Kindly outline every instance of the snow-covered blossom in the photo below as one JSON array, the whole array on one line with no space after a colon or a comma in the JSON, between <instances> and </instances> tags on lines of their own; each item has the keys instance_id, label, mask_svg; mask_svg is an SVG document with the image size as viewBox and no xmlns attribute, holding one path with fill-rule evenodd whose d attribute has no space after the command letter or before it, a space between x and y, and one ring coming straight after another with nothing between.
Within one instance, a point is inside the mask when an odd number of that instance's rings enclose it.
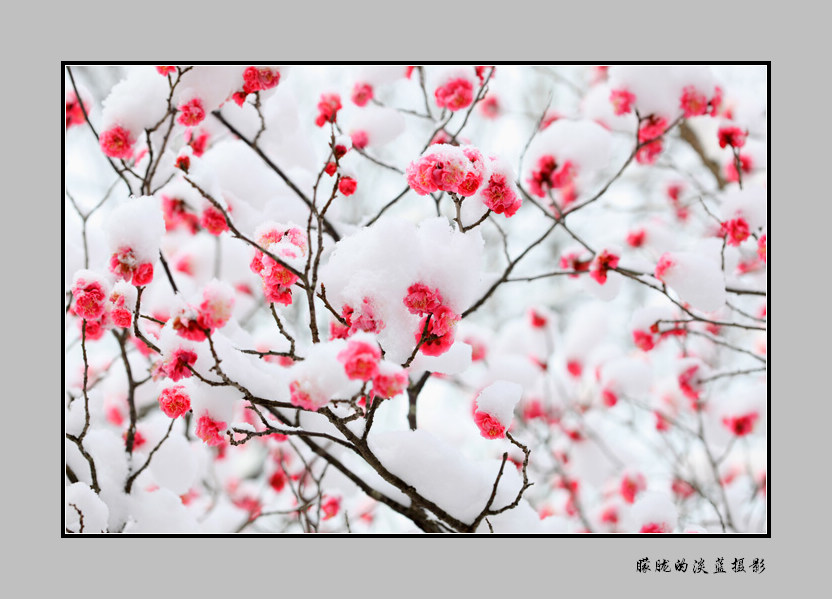
<instances>
[{"instance_id":1,"label":"snow-covered blossom","mask_svg":"<svg viewBox=\"0 0 832 599\"><path fill-rule=\"evenodd\" d=\"M382 359L378 364L377 371L372 380L372 392L375 396L383 398L391 398L403 392L408 387L408 380L407 371L397 364Z\"/></svg>"},{"instance_id":2,"label":"snow-covered blossom","mask_svg":"<svg viewBox=\"0 0 832 599\"><path fill-rule=\"evenodd\" d=\"M506 162L501 160L491 159L491 172L487 182L483 184L480 194L484 205L497 214L503 214L507 217L514 216L522 204L522 200L515 187L513 172Z\"/></svg>"},{"instance_id":3,"label":"snow-covered blossom","mask_svg":"<svg viewBox=\"0 0 832 599\"><path fill-rule=\"evenodd\" d=\"M169 378L174 382L193 376L189 366L193 366L196 362L198 357L195 351L187 348L181 347L175 349L168 355L156 363L155 372L160 375Z\"/></svg>"},{"instance_id":4,"label":"snow-covered blossom","mask_svg":"<svg viewBox=\"0 0 832 599\"><path fill-rule=\"evenodd\" d=\"M307 247L306 234L299 228L272 222L260 225L256 233L256 241L260 247L286 262L295 262L306 255ZM288 305L292 303L291 288L299 277L261 250L256 250L250 264L251 271L260 276L262 281L264 294L268 301Z\"/></svg>"},{"instance_id":5,"label":"snow-covered blossom","mask_svg":"<svg viewBox=\"0 0 832 599\"><path fill-rule=\"evenodd\" d=\"M505 438L506 431L511 425L514 409L522 394L522 387L518 384L506 381L497 381L482 390L475 400L474 420L480 430L482 436L490 439Z\"/></svg>"},{"instance_id":6,"label":"snow-covered blossom","mask_svg":"<svg viewBox=\"0 0 832 599\"><path fill-rule=\"evenodd\" d=\"M268 67L262 67L248 66L243 73L244 84L243 91L247 94L274 88L279 84L281 76L279 70Z\"/></svg>"},{"instance_id":7,"label":"snow-covered blossom","mask_svg":"<svg viewBox=\"0 0 832 599\"><path fill-rule=\"evenodd\" d=\"M348 341L347 347L338 354L338 359L343 365L348 378L366 381L373 379L378 373L378 363L381 358L381 352L376 344L363 340L365 337L357 335Z\"/></svg>"},{"instance_id":8,"label":"snow-covered blossom","mask_svg":"<svg viewBox=\"0 0 832 599\"><path fill-rule=\"evenodd\" d=\"M407 295L403 301L404 304L412 314L421 315L432 313L440 307L443 302L442 297L438 289L433 289L422 283L415 283L407 289Z\"/></svg>"}]
</instances>

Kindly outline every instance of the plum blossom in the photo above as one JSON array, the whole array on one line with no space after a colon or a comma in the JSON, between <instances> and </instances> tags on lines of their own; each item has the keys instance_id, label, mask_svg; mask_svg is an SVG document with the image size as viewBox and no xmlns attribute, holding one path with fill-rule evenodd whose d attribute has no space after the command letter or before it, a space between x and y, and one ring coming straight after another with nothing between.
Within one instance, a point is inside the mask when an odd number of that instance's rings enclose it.
<instances>
[{"instance_id":1,"label":"plum blossom","mask_svg":"<svg viewBox=\"0 0 832 599\"><path fill-rule=\"evenodd\" d=\"M133 145L135 141L131 133L123 127L119 126L115 126L102 132L99 137L99 141L100 147L103 153L111 158L120 159L128 159L132 157L134 149Z\"/></svg>"},{"instance_id":2,"label":"plum blossom","mask_svg":"<svg viewBox=\"0 0 832 599\"><path fill-rule=\"evenodd\" d=\"M165 415L171 418L176 418L183 415L189 410L191 405L190 398L183 385L173 385L162 390L158 399L159 404L161 409Z\"/></svg>"},{"instance_id":3,"label":"plum blossom","mask_svg":"<svg viewBox=\"0 0 832 599\"><path fill-rule=\"evenodd\" d=\"M195 435L202 440L209 446L216 446L223 445L225 441L222 435L227 426L226 422L214 420L209 414L203 413L198 420L195 431Z\"/></svg>"},{"instance_id":4,"label":"plum blossom","mask_svg":"<svg viewBox=\"0 0 832 599\"><path fill-rule=\"evenodd\" d=\"M473 101L474 97L473 85L471 81L465 78L456 78L448 81L436 89L434 93L437 105L441 108L446 108L452 111L456 111L469 107Z\"/></svg>"},{"instance_id":5,"label":"plum blossom","mask_svg":"<svg viewBox=\"0 0 832 599\"><path fill-rule=\"evenodd\" d=\"M381 353L377 345L354 337L347 342L347 347L338 354L338 360L342 362L348 378L366 381L373 379L378 373L378 363L381 358Z\"/></svg>"}]
</instances>

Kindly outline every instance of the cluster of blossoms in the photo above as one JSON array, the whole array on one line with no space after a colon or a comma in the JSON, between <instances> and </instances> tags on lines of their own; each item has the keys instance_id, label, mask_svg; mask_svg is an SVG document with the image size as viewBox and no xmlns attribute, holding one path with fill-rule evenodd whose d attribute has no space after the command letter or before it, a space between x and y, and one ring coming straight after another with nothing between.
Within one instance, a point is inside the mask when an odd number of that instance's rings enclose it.
<instances>
[{"instance_id":1,"label":"cluster of blossoms","mask_svg":"<svg viewBox=\"0 0 832 599\"><path fill-rule=\"evenodd\" d=\"M489 69L492 76L494 72L494 66L479 65L475 67L473 74L469 69L452 69L445 72L434 92L434 96L437 106L452 111L458 111L470 107L476 97L475 87L478 82L481 86L484 82ZM475 79L472 75L477 75Z\"/></svg>"},{"instance_id":2,"label":"cluster of blossoms","mask_svg":"<svg viewBox=\"0 0 832 599\"><path fill-rule=\"evenodd\" d=\"M662 136L665 132L667 128L667 119L651 115L642 122L639 128L638 135L639 149L636 155L636 160L641 164L654 164L663 147L663 141Z\"/></svg>"},{"instance_id":3,"label":"cluster of blossoms","mask_svg":"<svg viewBox=\"0 0 832 599\"><path fill-rule=\"evenodd\" d=\"M177 118L177 122L182 125L190 127L195 126L202 122L205 117L205 110L202 101L198 98L193 98L188 101L183 103L178 106L179 115Z\"/></svg>"},{"instance_id":4,"label":"cluster of blossoms","mask_svg":"<svg viewBox=\"0 0 832 599\"><path fill-rule=\"evenodd\" d=\"M608 271L616 269L619 263L619 255L615 252L608 249L604 249L596 255L590 264L588 269L590 275L598 284L602 285L606 283L607 279Z\"/></svg>"},{"instance_id":5,"label":"cluster of blossoms","mask_svg":"<svg viewBox=\"0 0 832 599\"><path fill-rule=\"evenodd\" d=\"M447 144L437 144L432 146L419 158L408 165L406 172L408 184L418 195L424 195L437 191L455 193L465 197L474 195L482 184L486 173L486 163L480 151L472 146L455 146Z\"/></svg>"},{"instance_id":6,"label":"cluster of blossoms","mask_svg":"<svg viewBox=\"0 0 832 599\"><path fill-rule=\"evenodd\" d=\"M635 95L632 93L625 89L613 89L610 94L610 101L613 107L614 114L620 116L631 112L635 99Z\"/></svg>"},{"instance_id":7,"label":"cluster of blossoms","mask_svg":"<svg viewBox=\"0 0 832 599\"><path fill-rule=\"evenodd\" d=\"M384 329L384 322L376 315L372 300L366 296L359 305L355 308L346 303L343 307L341 313L342 318L345 324L338 322L332 322L330 325L330 339L345 339L359 332L378 333Z\"/></svg>"},{"instance_id":8,"label":"cluster of blossoms","mask_svg":"<svg viewBox=\"0 0 832 599\"><path fill-rule=\"evenodd\" d=\"M662 135L667 131L668 119L664 117L671 112L668 106L664 115L642 110L638 135L639 149L635 159L641 164L653 164L663 148ZM722 105L722 88L714 85L710 94L697 85L686 85L681 90L678 97L678 108L686 119L703 115L717 116ZM612 105L614 114L619 116L631 113L637 106L639 98L625 85L621 85L610 90L609 100Z\"/></svg>"},{"instance_id":9,"label":"cluster of blossoms","mask_svg":"<svg viewBox=\"0 0 832 599\"><path fill-rule=\"evenodd\" d=\"M219 236L224 232L229 230L229 226L226 217L221 210L214 205L206 201L199 219L200 226L212 235ZM229 206L229 212L231 211Z\"/></svg>"},{"instance_id":10,"label":"cluster of blossoms","mask_svg":"<svg viewBox=\"0 0 832 599\"><path fill-rule=\"evenodd\" d=\"M136 289L130 285L121 281L116 283L111 293L106 280L94 272L86 269L76 272L71 290L73 299L70 312L85 321L86 337L91 340L99 340L105 332L114 326L122 328L129 328L132 324L132 307L135 303L136 297Z\"/></svg>"},{"instance_id":11,"label":"cluster of blossoms","mask_svg":"<svg viewBox=\"0 0 832 599\"><path fill-rule=\"evenodd\" d=\"M434 94L437 105L441 108L446 108L451 111L456 111L469 107L473 101L474 97L474 86L471 80L467 78L460 77L447 80L435 90Z\"/></svg>"},{"instance_id":12,"label":"cluster of blossoms","mask_svg":"<svg viewBox=\"0 0 832 599\"><path fill-rule=\"evenodd\" d=\"M531 175L527 180L530 192L540 198L544 198L550 190L556 189L561 190L561 202L564 207L575 201L576 195L574 183L578 171L571 161L564 161L560 164L554 155L546 154L538 159L537 167L532 171Z\"/></svg>"},{"instance_id":13,"label":"cluster of blossoms","mask_svg":"<svg viewBox=\"0 0 832 599\"><path fill-rule=\"evenodd\" d=\"M118 249L111 256L109 266L111 272L118 278L131 283L135 286L146 286L152 281L154 270L153 263L149 262L139 262L133 249L129 245Z\"/></svg>"},{"instance_id":14,"label":"cluster of blossoms","mask_svg":"<svg viewBox=\"0 0 832 599\"><path fill-rule=\"evenodd\" d=\"M190 368L196 363L198 356L196 352L189 348L180 346L174 349L161 359L154 364L152 371L154 378L166 377L175 382L193 376Z\"/></svg>"},{"instance_id":15,"label":"cluster of blossoms","mask_svg":"<svg viewBox=\"0 0 832 599\"><path fill-rule=\"evenodd\" d=\"M251 271L261 277L265 296L268 301L285 305L292 304L291 286L298 280L298 276L271 257L257 249L250 265ZM259 228L256 234L256 242L260 247L283 260L295 260L306 255L307 247L307 241L305 233L299 228L273 223L267 223Z\"/></svg>"},{"instance_id":16,"label":"cluster of blossoms","mask_svg":"<svg viewBox=\"0 0 832 599\"><path fill-rule=\"evenodd\" d=\"M678 324L666 330L661 330L659 323L653 323L647 330L639 329L633 330L632 335L634 345L643 351L651 351L663 339L670 336L683 336L687 334L687 330L684 327L684 325Z\"/></svg>"},{"instance_id":17,"label":"cluster of blossoms","mask_svg":"<svg viewBox=\"0 0 832 599\"><path fill-rule=\"evenodd\" d=\"M415 283L409 287L403 302L411 314L424 316L415 335L416 342L422 342L419 351L428 356L437 356L446 352L454 344L455 328L460 316L444 303L443 299L438 289L433 289L422 283Z\"/></svg>"},{"instance_id":18,"label":"cluster of blossoms","mask_svg":"<svg viewBox=\"0 0 832 599\"><path fill-rule=\"evenodd\" d=\"M248 94L254 93L271 89L277 86L280 80L280 72L276 68L248 66L243 73L243 85L242 90L235 92L232 96L232 100L239 105L242 106Z\"/></svg>"},{"instance_id":19,"label":"cluster of blossoms","mask_svg":"<svg viewBox=\"0 0 832 599\"><path fill-rule=\"evenodd\" d=\"M394 397L406 389L408 382L407 371L400 366L381 358L381 353L377 345L369 336L357 335L349 340L346 347L338 353L337 358L343 364L346 375L351 380L359 380L372 383L370 397L378 397L384 399Z\"/></svg>"},{"instance_id":20,"label":"cluster of blossoms","mask_svg":"<svg viewBox=\"0 0 832 599\"><path fill-rule=\"evenodd\" d=\"M577 273L588 272L593 259L591 255L582 248L573 250L565 251L561 256L559 264L561 269L574 271L568 276L571 278L577 278L581 275Z\"/></svg>"},{"instance_id":21,"label":"cluster of blossoms","mask_svg":"<svg viewBox=\"0 0 832 599\"><path fill-rule=\"evenodd\" d=\"M469 145L457 146L441 143L431 145L421 157L411 162L406 169L407 184L419 195L424 195L439 191L443 191L465 197L473 196L479 192L479 196L484 205L497 214L504 214L508 217L512 217L523 203L515 188L513 173L505 161L490 156L487 161L478 149Z\"/></svg>"},{"instance_id":22,"label":"cluster of blossoms","mask_svg":"<svg viewBox=\"0 0 832 599\"><path fill-rule=\"evenodd\" d=\"M693 85L688 85L683 88L679 97L679 106L685 118L704 115L717 116L722 103L722 89L718 86L714 87L712 96L708 98L707 94ZM615 114L619 116L632 112L637 100L636 95L626 88L618 87L611 90L609 98Z\"/></svg>"},{"instance_id":23,"label":"cluster of blossoms","mask_svg":"<svg viewBox=\"0 0 832 599\"><path fill-rule=\"evenodd\" d=\"M227 427L227 423L213 419L208 413L201 415L197 422L195 433L197 437L201 439L209 446L222 446L226 441L222 434Z\"/></svg>"},{"instance_id":24,"label":"cluster of blossoms","mask_svg":"<svg viewBox=\"0 0 832 599\"><path fill-rule=\"evenodd\" d=\"M114 325L121 328L130 328L133 316L132 307L135 303L137 294L135 287L132 286L123 281L119 281L114 285L113 290L109 296L108 305L111 317Z\"/></svg>"},{"instance_id":25,"label":"cluster of blossoms","mask_svg":"<svg viewBox=\"0 0 832 599\"><path fill-rule=\"evenodd\" d=\"M172 317L172 327L177 334L183 338L195 341L202 341L215 330L224 326L230 319L235 301L234 290L230 285L214 280L209 283L202 291L202 302L197 306L186 304L179 309Z\"/></svg>"},{"instance_id":26,"label":"cluster of blossoms","mask_svg":"<svg viewBox=\"0 0 832 599\"><path fill-rule=\"evenodd\" d=\"M105 312L107 296L106 282L92 271L82 270L76 273L72 287L72 293L73 299L72 312L83 319L92 320L101 317Z\"/></svg>"},{"instance_id":27,"label":"cluster of blossoms","mask_svg":"<svg viewBox=\"0 0 832 599\"><path fill-rule=\"evenodd\" d=\"M722 89L718 86L715 87L713 97L709 98L694 86L691 85L684 88L680 99L680 107L683 111L684 117L688 118L705 115L716 116L722 103Z\"/></svg>"},{"instance_id":28,"label":"cluster of blossoms","mask_svg":"<svg viewBox=\"0 0 832 599\"><path fill-rule=\"evenodd\" d=\"M326 122L336 123L337 113L342 107L340 95L333 93L326 93L321 95L320 101L317 106L319 113L316 118L315 122L318 127L323 127Z\"/></svg>"}]
</instances>

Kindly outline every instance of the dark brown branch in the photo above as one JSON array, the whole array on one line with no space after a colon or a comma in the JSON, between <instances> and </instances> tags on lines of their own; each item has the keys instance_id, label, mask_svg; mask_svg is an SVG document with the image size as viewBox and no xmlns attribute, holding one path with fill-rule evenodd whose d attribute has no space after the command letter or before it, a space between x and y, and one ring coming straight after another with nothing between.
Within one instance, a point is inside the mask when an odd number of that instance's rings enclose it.
<instances>
[{"instance_id":1,"label":"dark brown branch","mask_svg":"<svg viewBox=\"0 0 832 599\"><path fill-rule=\"evenodd\" d=\"M66 432L65 437L76 445L79 451L88 463L90 470L92 484L91 487L96 494L99 494L101 490L98 483L96 469L94 461L91 455L85 449L81 440L77 436L67 433Z\"/></svg>"},{"instance_id":2,"label":"dark brown branch","mask_svg":"<svg viewBox=\"0 0 832 599\"><path fill-rule=\"evenodd\" d=\"M153 457L158 450L167 439L171 432L176 419L172 419L166 433L164 436L151 451L143 465L127 479L124 490L128 494L131 492L132 486L137 477L148 467Z\"/></svg>"},{"instance_id":3,"label":"dark brown branch","mask_svg":"<svg viewBox=\"0 0 832 599\"><path fill-rule=\"evenodd\" d=\"M417 402L420 392L431 375L430 371L426 371L417 382L408 387L408 402L409 406L408 411L408 423L411 430L417 430Z\"/></svg>"}]
</instances>

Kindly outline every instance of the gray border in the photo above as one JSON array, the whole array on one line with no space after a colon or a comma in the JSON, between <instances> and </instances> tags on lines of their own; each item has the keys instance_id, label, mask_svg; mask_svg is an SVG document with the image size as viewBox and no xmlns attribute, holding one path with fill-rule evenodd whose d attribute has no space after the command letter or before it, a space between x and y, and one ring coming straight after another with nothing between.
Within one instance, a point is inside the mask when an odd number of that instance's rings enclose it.
<instances>
[{"instance_id":1,"label":"gray border","mask_svg":"<svg viewBox=\"0 0 832 599\"><path fill-rule=\"evenodd\" d=\"M182 17L141 4L130 6L129 18L104 11L85 12L76 1L50 30L39 23L39 37L52 40L37 48L33 60L20 55L33 49L28 37L10 38L17 62L9 64L3 114L11 133L2 150L8 175L20 173L5 200L14 224L2 240L7 256L24 254L24 261L7 260L14 318L6 340L16 356L6 372L24 372L5 399L14 412L7 421L6 454L14 456L4 473L9 503L4 508L16 549L8 568L14 584L70 588L69 596L148 596L150 592L244 593L248 582L271 594L308 590L313 594L339 590L414 596L443 589L468 595L525 592L556 595L567 591L698 595L707 589L744 593L808 586L824 572L822 540L812 541L826 523L825 494L817 481L828 474L810 462L822 446L801 450L801 439L819 439L829 405L812 373L822 372L828 349L817 337L818 323L809 315L822 313L825 294L812 293L804 282L826 274L817 250L802 249L800 240L823 239L819 230L828 220L828 191L810 184L808 177L829 167L821 162L819 125L826 124L829 99L826 68L803 61L826 55L824 20L803 19L795 33L807 47L790 44L782 15L769 13L761 20L751 15L763 8L688 5L674 13L662 2L652 11L635 5L576 8L531 6L476 7L476 18L464 7L385 7L395 25L382 29L377 16L344 28L346 13L365 14L357 2L332 7L291 5L291 14L244 13L234 34L210 35L201 19L223 22L228 17L218 8L187 6ZM60 415L55 407L62 377L60 368L41 356L59 355L49 338L60 331L58 303L60 217L41 207L60 193L58 126L59 62L108 56L153 59L167 55L231 60L243 55L278 56L294 60L373 59L381 46L387 59L485 59L518 60L695 58L772 60L772 192L775 227L776 314L783 314L783 324L775 327L772 351L779 372L772 382L772 539L403 539L150 539L73 541L59 539L58 466ZM641 556L676 558L700 555L710 562L716 555L765 557L768 571L756 576L637 575L634 562ZM170 36L156 34L151 41L143 34L161 24ZM483 26L493 34L475 42ZM143 42L160 49L141 54ZM37 226L36 236L23 236Z\"/></svg>"}]
</instances>

